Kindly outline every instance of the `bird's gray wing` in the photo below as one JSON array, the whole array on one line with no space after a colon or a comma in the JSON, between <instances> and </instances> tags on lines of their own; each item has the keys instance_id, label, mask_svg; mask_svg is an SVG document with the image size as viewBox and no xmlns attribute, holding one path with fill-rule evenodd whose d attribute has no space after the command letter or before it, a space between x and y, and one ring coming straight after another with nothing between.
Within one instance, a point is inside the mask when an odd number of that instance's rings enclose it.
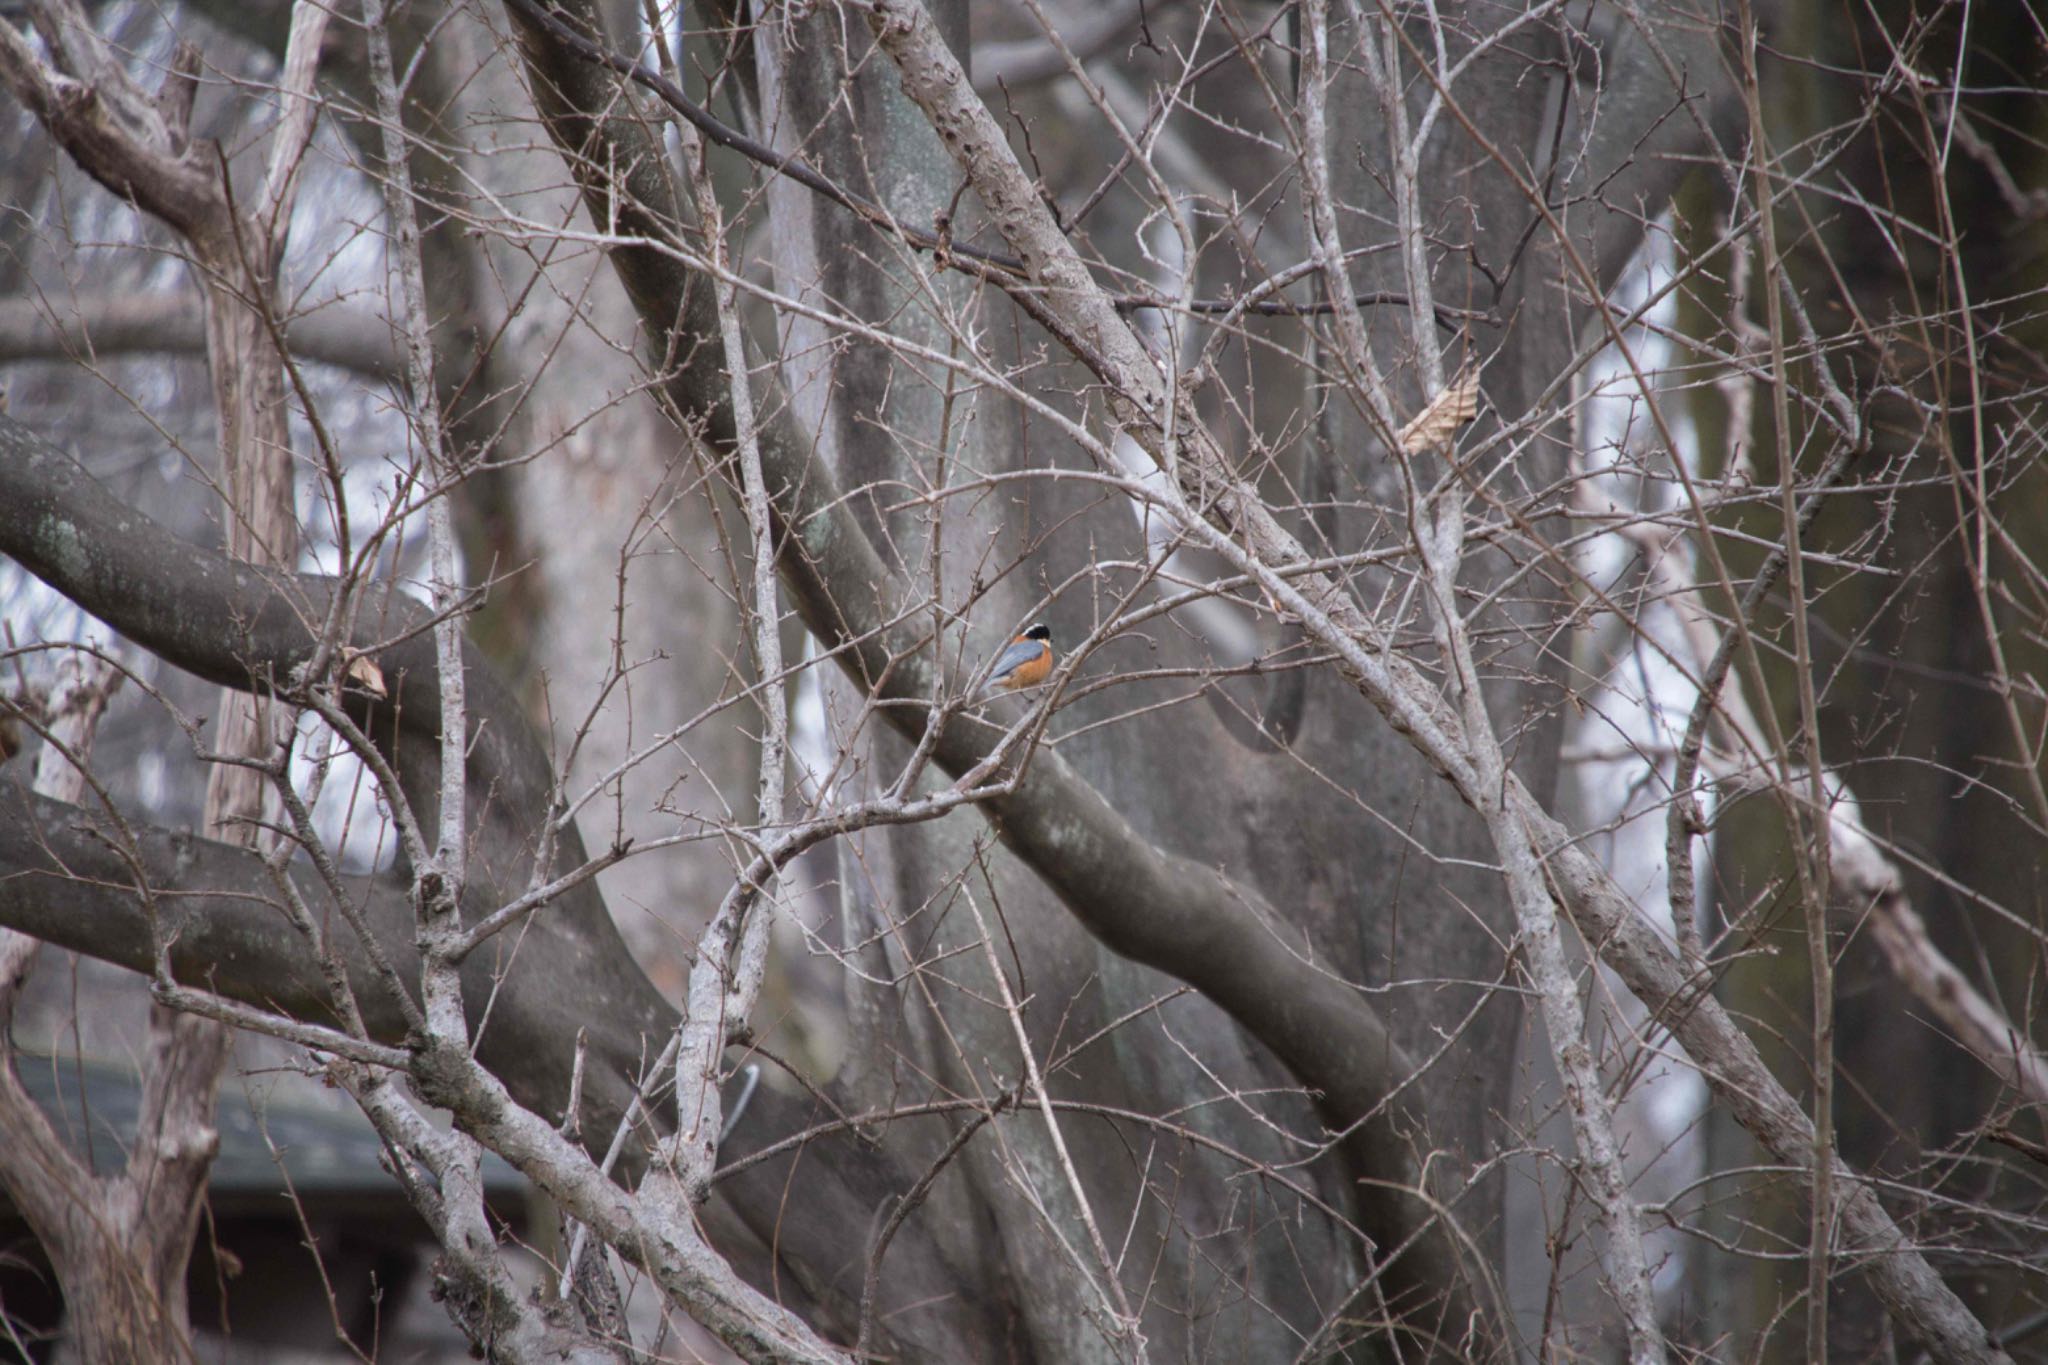
<instances>
[{"instance_id":1,"label":"bird's gray wing","mask_svg":"<svg viewBox=\"0 0 2048 1365\"><path fill-rule=\"evenodd\" d=\"M1016 668L1037 656L1041 647L1036 641L1020 640L1011 643L998 657L989 677L989 685L998 683Z\"/></svg>"}]
</instances>

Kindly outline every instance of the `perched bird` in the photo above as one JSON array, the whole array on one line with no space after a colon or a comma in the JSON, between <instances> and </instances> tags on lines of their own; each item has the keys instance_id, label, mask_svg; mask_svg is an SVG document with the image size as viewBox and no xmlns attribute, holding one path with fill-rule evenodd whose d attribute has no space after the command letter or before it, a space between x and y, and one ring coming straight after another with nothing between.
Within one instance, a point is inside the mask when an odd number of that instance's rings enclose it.
<instances>
[{"instance_id":1,"label":"perched bird","mask_svg":"<svg viewBox=\"0 0 2048 1365\"><path fill-rule=\"evenodd\" d=\"M982 689L983 695L999 691L1013 692L1038 685L1049 676L1053 663L1052 633L1047 625L1039 623L1031 626L1011 642L996 660L988 680Z\"/></svg>"}]
</instances>

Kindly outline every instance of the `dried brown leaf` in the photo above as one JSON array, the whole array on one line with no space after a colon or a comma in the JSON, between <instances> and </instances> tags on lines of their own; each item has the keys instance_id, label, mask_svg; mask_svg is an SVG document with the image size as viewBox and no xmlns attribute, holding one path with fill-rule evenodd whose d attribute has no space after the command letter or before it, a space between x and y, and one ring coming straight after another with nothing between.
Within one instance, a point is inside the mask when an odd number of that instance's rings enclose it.
<instances>
[{"instance_id":1,"label":"dried brown leaf","mask_svg":"<svg viewBox=\"0 0 2048 1365\"><path fill-rule=\"evenodd\" d=\"M1479 387L1477 369L1467 368L1438 394L1432 402L1399 432L1399 447L1405 454L1416 455L1436 447L1448 445L1460 427L1473 419L1477 414Z\"/></svg>"},{"instance_id":2,"label":"dried brown leaf","mask_svg":"<svg viewBox=\"0 0 2048 1365\"><path fill-rule=\"evenodd\" d=\"M359 654L354 657L347 668L347 675L349 679L359 684L372 695L380 699L388 698L388 690L381 669L368 655Z\"/></svg>"}]
</instances>

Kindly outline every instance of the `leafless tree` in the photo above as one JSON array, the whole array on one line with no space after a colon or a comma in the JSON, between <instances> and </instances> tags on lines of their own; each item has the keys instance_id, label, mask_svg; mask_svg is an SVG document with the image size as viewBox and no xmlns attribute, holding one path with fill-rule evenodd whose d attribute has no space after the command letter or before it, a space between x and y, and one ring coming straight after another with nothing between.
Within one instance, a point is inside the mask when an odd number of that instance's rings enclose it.
<instances>
[{"instance_id":1,"label":"leafless tree","mask_svg":"<svg viewBox=\"0 0 2048 1365\"><path fill-rule=\"evenodd\" d=\"M29 379L0 426L0 551L11 559L8 712L47 775L0 791L0 1009L10 1020L41 942L137 972L154 1001L142 1123L120 1178L81 1166L6 1061L0 1182L48 1251L80 1359L204 1358L182 1297L231 1027L354 1102L434 1246L437 1293L475 1349L504 1360L1168 1359L1871 1358L2005 1359L2042 1321L2041 884L2044 838L2041 549L2036 295L1983 242L2040 243L2039 110L2013 111L2048 54L2034 9L1661 3L925 4L261 3L168 10L37 0L0 24L0 70L34 154L11 166L0 353ZM92 720L126 671L115 713L210 786L200 839L91 751ZM216 528L153 503L80 393L96 382L147 424L121 441L220 490ZM561 1233L515 1253L485 1194L497 1158L550 1200ZM990 691L989 661L1035 620L1058 644L1044 682ZM212 423L158 390L202 352ZM214 724L191 720L186 676L232 694ZM1938 836L1964 800L2001 844Z\"/></svg>"}]
</instances>

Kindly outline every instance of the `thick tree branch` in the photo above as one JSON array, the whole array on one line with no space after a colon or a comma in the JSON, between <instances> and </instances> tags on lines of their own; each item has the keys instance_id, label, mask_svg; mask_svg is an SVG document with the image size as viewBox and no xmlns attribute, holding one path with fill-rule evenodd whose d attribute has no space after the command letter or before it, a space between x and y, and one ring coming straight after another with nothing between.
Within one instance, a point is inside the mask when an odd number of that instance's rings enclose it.
<instances>
[{"instance_id":1,"label":"thick tree branch","mask_svg":"<svg viewBox=\"0 0 2048 1365\"><path fill-rule=\"evenodd\" d=\"M192 141L186 129L170 123L177 107L161 108L113 63L96 59L91 70L52 70L11 20L0 20L0 79L83 168L119 199L135 202L187 236L214 235L213 246L228 246L216 238L225 205L213 148ZM75 59L83 53L98 54L89 24L69 28L76 41L62 44L62 56ZM59 15L58 25L73 25L73 13Z\"/></svg>"},{"instance_id":2,"label":"thick tree branch","mask_svg":"<svg viewBox=\"0 0 2048 1365\"><path fill-rule=\"evenodd\" d=\"M1855 819L1838 808L1830 812L1830 832L1834 842L1835 888L1853 914L1868 914L1869 931L1894 975L1951 1033L1953 1037L2017 1092L2027 1105L2048 1107L2048 1059L2034 1044L2028 1031L2019 1027L1979 991L1933 941L1926 924L1906 894L1900 871Z\"/></svg>"}]
</instances>

